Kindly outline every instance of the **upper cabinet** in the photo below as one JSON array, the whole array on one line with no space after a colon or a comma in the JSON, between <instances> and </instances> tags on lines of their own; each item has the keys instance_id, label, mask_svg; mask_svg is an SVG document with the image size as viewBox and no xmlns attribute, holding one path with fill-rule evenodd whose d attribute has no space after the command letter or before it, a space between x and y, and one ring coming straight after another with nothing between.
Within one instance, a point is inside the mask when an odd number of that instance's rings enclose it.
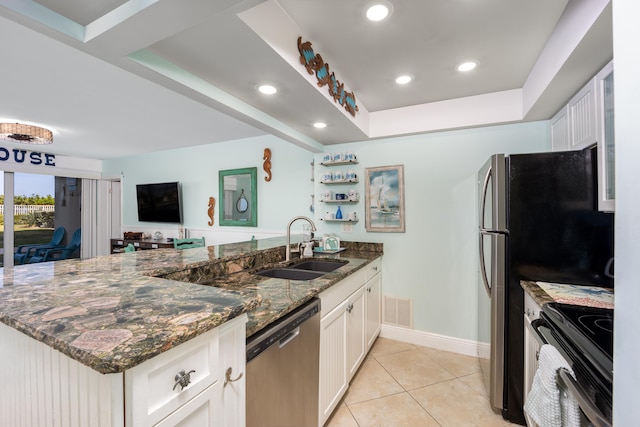
<instances>
[{"instance_id":1,"label":"upper cabinet","mask_svg":"<svg viewBox=\"0 0 640 427\"><path fill-rule=\"evenodd\" d=\"M550 121L551 143L552 151L580 150L597 144L598 154L598 210L603 211L614 211L615 190L614 173L614 132L613 119L614 115L613 102L613 62L610 62L579 91Z\"/></svg>"},{"instance_id":2,"label":"upper cabinet","mask_svg":"<svg viewBox=\"0 0 640 427\"><path fill-rule=\"evenodd\" d=\"M615 211L615 145L614 122L614 83L613 62L611 62L601 71L596 76L597 91L598 99L597 108L598 121L597 119L598 149L598 202L600 211Z\"/></svg>"}]
</instances>

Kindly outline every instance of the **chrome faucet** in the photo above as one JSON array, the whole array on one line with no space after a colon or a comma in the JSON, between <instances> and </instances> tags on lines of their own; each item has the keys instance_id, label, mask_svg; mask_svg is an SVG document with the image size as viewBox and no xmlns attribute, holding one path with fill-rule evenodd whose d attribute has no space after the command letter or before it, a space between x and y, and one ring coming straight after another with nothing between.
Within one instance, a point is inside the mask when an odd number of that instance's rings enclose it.
<instances>
[{"instance_id":1,"label":"chrome faucet","mask_svg":"<svg viewBox=\"0 0 640 427\"><path fill-rule=\"evenodd\" d=\"M316 232L316 227L313 221L309 218L305 216L297 216L290 220L287 227L287 237L286 252L286 256L285 260L290 262L291 252L290 245L291 231L291 227L294 222L300 219L306 220L311 226L311 231L312 233Z\"/></svg>"}]
</instances>

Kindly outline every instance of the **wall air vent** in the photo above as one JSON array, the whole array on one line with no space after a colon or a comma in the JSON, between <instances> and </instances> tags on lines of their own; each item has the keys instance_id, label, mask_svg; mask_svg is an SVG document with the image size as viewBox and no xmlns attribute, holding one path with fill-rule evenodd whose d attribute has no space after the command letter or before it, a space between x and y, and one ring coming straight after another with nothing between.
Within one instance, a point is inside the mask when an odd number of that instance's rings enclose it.
<instances>
[{"instance_id":1,"label":"wall air vent","mask_svg":"<svg viewBox=\"0 0 640 427\"><path fill-rule=\"evenodd\" d=\"M410 329L413 329L413 300L406 298L400 298L384 295L383 298L383 317L382 322L386 324L403 327Z\"/></svg>"}]
</instances>

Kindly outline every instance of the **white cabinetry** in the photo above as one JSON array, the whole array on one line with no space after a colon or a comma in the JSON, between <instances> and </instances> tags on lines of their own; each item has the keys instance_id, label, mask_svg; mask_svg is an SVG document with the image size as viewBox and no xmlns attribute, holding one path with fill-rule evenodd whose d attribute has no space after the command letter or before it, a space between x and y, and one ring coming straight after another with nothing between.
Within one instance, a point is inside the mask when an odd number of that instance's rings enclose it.
<instances>
[{"instance_id":1,"label":"white cabinetry","mask_svg":"<svg viewBox=\"0 0 640 427\"><path fill-rule=\"evenodd\" d=\"M550 132L552 151L581 150L597 143L598 157L598 210L603 211L615 211L615 146L614 123L614 85L613 62L610 62L575 95L550 121Z\"/></svg>"},{"instance_id":2,"label":"white cabinetry","mask_svg":"<svg viewBox=\"0 0 640 427\"><path fill-rule=\"evenodd\" d=\"M578 150L586 148L597 143L597 138L596 87L595 78L593 78L568 102L570 135L569 150Z\"/></svg>"},{"instance_id":3,"label":"white cabinetry","mask_svg":"<svg viewBox=\"0 0 640 427\"><path fill-rule=\"evenodd\" d=\"M381 329L381 282L382 278L381 271L381 258L379 258L367 266L366 271L365 296L366 300L365 307L366 307L365 320L366 324L365 329L365 338L366 352L368 352L379 334Z\"/></svg>"},{"instance_id":4,"label":"white cabinetry","mask_svg":"<svg viewBox=\"0 0 640 427\"><path fill-rule=\"evenodd\" d=\"M368 265L320 294L321 304L319 415L319 426L324 425L346 391L351 380L380 331L381 282L380 265L380 257Z\"/></svg>"},{"instance_id":5,"label":"white cabinetry","mask_svg":"<svg viewBox=\"0 0 640 427\"><path fill-rule=\"evenodd\" d=\"M144 426L202 425L223 427L244 425L244 378L238 374L244 374L245 367L243 358L245 346L244 338L246 317L244 316L220 326L149 360L125 372L125 417L127 425ZM226 373L230 369L229 378L239 380L225 384ZM189 380L181 385L177 379L189 375Z\"/></svg>"},{"instance_id":6,"label":"white cabinetry","mask_svg":"<svg viewBox=\"0 0 640 427\"><path fill-rule=\"evenodd\" d=\"M531 388L538 363L537 362L538 355L540 348L539 344L530 328L530 323L534 320L539 318L541 308L533 299L529 294L525 293L524 333L524 398L523 402L526 401L527 396Z\"/></svg>"},{"instance_id":7,"label":"white cabinetry","mask_svg":"<svg viewBox=\"0 0 640 427\"><path fill-rule=\"evenodd\" d=\"M571 99L568 104L559 111L550 121L551 133L551 143L553 151L581 150L590 146L596 143L598 138L597 133L597 102L596 79L594 77L577 93Z\"/></svg>"},{"instance_id":8,"label":"white cabinetry","mask_svg":"<svg viewBox=\"0 0 640 427\"><path fill-rule=\"evenodd\" d=\"M598 131L598 207L600 211L615 211L615 145L614 122L614 83L613 62L611 62L596 75L596 80L598 100Z\"/></svg>"},{"instance_id":9,"label":"white cabinetry","mask_svg":"<svg viewBox=\"0 0 640 427\"><path fill-rule=\"evenodd\" d=\"M569 121L569 110L568 106L564 106L550 121L550 127L551 137L552 151L566 151L570 149L571 139Z\"/></svg>"},{"instance_id":10,"label":"white cabinetry","mask_svg":"<svg viewBox=\"0 0 640 427\"><path fill-rule=\"evenodd\" d=\"M102 374L68 357L46 345L0 323L0 340L4 343L0 348L0 375L3 379L0 388L3 398L0 404L0 419L13 427L29 427L35 425L135 426L244 426L245 406L244 368L246 314L245 314L142 363L122 373ZM180 384L175 385L177 376L182 371L189 373L190 381L183 389ZM231 381L225 386L226 372L231 368Z\"/></svg>"}]
</instances>

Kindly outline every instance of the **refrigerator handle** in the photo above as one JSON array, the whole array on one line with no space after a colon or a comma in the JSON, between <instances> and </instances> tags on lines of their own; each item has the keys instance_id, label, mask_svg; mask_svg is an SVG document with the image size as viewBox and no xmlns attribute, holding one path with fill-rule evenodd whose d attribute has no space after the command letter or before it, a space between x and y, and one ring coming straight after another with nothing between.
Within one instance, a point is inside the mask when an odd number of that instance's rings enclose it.
<instances>
[{"instance_id":1,"label":"refrigerator handle","mask_svg":"<svg viewBox=\"0 0 640 427\"><path fill-rule=\"evenodd\" d=\"M486 270L486 266L484 258L484 242L483 235L482 231L479 235L479 249L480 265L480 269L481 275L486 292L491 300L491 287L488 280Z\"/></svg>"},{"instance_id":2,"label":"refrigerator handle","mask_svg":"<svg viewBox=\"0 0 640 427\"><path fill-rule=\"evenodd\" d=\"M492 173L492 167L489 167L485 176L482 189L481 195L481 199L479 213L479 227L482 231L485 227L484 220L484 216L486 204L487 191ZM492 230L495 224L491 224Z\"/></svg>"}]
</instances>

